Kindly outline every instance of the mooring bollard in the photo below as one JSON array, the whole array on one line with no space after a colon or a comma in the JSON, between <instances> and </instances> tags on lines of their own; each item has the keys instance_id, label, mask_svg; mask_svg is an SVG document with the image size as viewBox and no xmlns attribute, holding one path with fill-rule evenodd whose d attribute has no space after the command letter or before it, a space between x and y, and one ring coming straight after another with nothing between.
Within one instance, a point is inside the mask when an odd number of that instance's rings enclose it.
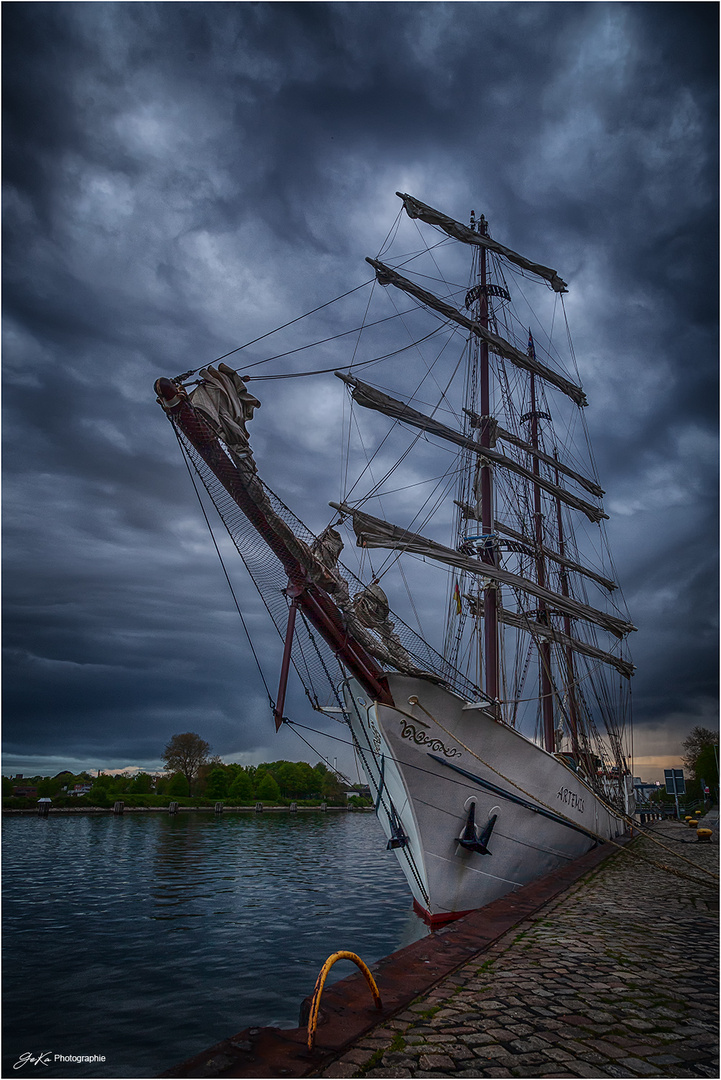
<instances>
[{"instance_id":1,"label":"mooring bollard","mask_svg":"<svg viewBox=\"0 0 721 1080\"><path fill-rule=\"evenodd\" d=\"M214 811L216 815L221 814L223 811L224 807L222 803L220 802L216 802L214 807Z\"/></svg>"},{"instance_id":2,"label":"mooring bollard","mask_svg":"<svg viewBox=\"0 0 721 1080\"><path fill-rule=\"evenodd\" d=\"M711 842L712 830L704 827L699 827L701 828L697 828L697 840L700 842Z\"/></svg>"},{"instance_id":3,"label":"mooring bollard","mask_svg":"<svg viewBox=\"0 0 721 1080\"><path fill-rule=\"evenodd\" d=\"M373 976L367 966L357 954L344 950L333 953L325 962L317 978L310 1006L307 1031L307 1046L309 1051L313 1050L320 1006L321 997L326 978L332 966L340 959L349 959L353 961L363 974L371 990L376 1008L382 1010L382 1003L381 996Z\"/></svg>"},{"instance_id":4,"label":"mooring bollard","mask_svg":"<svg viewBox=\"0 0 721 1080\"><path fill-rule=\"evenodd\" d=\"M114 804L113 813L117 815L122 815L124 811L124 801L118 799Z\"/></svg>"},{"instance_id":5,"label":"mooring bollard","mask_svg":"<svg viewBox=\"0 0 721 1080\"><path fill-rule=\"evenodd\" d=\"M179 806L178 802L170 802L169 807L169 814L173 815L177 814Z\"/></svg>"},{"instance_id":6,"label":"mooring bollard","mask_svg":"<svg viewBox=\"0 0 721 1080\"><path fill-rule=\"evenodd\" d=\"M255 804L255 813L259 813L263 812L263 803L259 802Z\"/></svg>"}]
</instances>

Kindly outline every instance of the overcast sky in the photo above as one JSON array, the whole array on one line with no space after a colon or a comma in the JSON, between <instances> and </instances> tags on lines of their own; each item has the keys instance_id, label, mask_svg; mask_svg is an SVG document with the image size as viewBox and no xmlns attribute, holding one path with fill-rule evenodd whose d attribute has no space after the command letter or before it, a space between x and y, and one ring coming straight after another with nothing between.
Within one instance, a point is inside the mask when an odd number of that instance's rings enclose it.
<instances>
[{"instance_id":1,"label":"overcast sky","mask_svg":"<svg viewBox=\"0 0 721 1080\"><path fill-rule=\"evenodd\" d=\"M197 367L368 279L364 256L376 254L397 212L400 189L465 221L471 208L486 214L501 242L557 269L570 286L566 303L581 370L617 569L637 632L633 637L637 772L656 780L661 763L677 765L690 727L717 725L717 4L314 3L154 4L4 3L4 772L49 772L87 767L158 766L164 742L177 731L197 730L225 760L318 759L287 730L275 738L267 703L171 430L154 401L154 378ZM285 500L314 525L313 494L334 450L340 386L330 375L324 381L265 383L252 440L263 474ZM282 649L240 574L239 588L274 691ZM342 745L309 735L316 749L347 762ZM316 727L319 719L295 695L295 718ZM237 363L271 354L258 345Z\"/></svg>"}]
</instances>

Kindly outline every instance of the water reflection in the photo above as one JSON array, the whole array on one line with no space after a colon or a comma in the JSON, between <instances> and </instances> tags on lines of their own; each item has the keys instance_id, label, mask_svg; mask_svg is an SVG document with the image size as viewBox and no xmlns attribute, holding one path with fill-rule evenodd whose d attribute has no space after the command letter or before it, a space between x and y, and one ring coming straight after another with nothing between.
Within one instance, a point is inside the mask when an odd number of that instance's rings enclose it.
<instances>
[{"instance_id":1,"label":"water reflection","mask_svg":"<svg viewBox=\"0 0 721 1080\"><path fill-rule=\"evenodd\" d=\"M106 1066L53 1065L54 1076L150 1076L250 1024L296 1026L299 1003L312 990L318 970L330 952L349 948L369 963L426 933L423 924L412 915L406 883L372 815L342 814L227 814L88 815L7 819L4 830L5 1014L5 1076L20 1053L49 1046L58 1054L106 1054ZM349 974L344 965L335 965L332 980Z\"/></svg>"}]
</instances>

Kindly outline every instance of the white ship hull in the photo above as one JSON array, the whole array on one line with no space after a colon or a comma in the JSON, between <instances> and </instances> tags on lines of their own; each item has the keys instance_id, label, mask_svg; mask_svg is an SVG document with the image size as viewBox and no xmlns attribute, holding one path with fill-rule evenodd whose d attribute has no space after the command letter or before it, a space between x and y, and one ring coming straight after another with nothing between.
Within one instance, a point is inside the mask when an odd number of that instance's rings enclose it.
<instances>
[{"instance_id":1,"label":"white ship hull","mask_svg":"<svg viewBox=\"0 0 721 1080\"><path fill-rule=\"evenodd\" d=\"M353 679L344 686L347 711L379 819L406 876L418 910L433 926L481 907L587 852L598 840L613 838L624 832L624 821L605 807L582 778L556 758L513 729L449 691L425 680L397 674L387 675L395 707L374 703ZM478 834L496 814L486 853L466 849L459 843L473 802Z\"/></svg>"}]
</instances>

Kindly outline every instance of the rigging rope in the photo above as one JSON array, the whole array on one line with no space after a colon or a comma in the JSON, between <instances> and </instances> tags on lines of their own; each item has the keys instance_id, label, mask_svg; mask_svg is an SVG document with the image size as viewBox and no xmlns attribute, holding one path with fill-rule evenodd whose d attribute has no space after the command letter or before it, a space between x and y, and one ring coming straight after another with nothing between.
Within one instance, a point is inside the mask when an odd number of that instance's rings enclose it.
<instances>
[{"instance_id":1,"label":"rigging rope","mask_svg":"<svg viewBox=\"0 0 721 1080\"><path fill-rule=\"evenodd\" d=\"M336 767L330 764L329 760L298 732L293 732L312 750L314 755L318 755L321 760L328 765L333 772L346 783L351 786L349 778ZM298 726L294 721L284 718L282 723L293 729ZM323 734L321 731L317 734Z\"/></svg>"},{"instance_id":2,"label":"rigging rope","mask_svg":"<svg viewBox=\"0 0 721 1080\"><path fill-rule=\"evenodd\" d=\"M268 337L277 332L288 327L346 297L356 292L372 283L376 279L369 279L360 285L331 300L260 336L226 353L210 362L213 363L218 363L237 352ZM197 368L187 374L193 374L201 369Z\"/></svg>"},{"instance_id":3,"label":"rigging rope","mask_svg":"<svg viewBox=\"0 0 721 1080\"><path fill-rule=\"evenodd\" d=\"M295 378L335 372L337 370L354 369L361 366L365 366L380 362L398 355L422 343L439 333L446 326L442 325L437 327L425 336L410 344L386 354L356 363L354 359L348 364L337 364L330 368L307 371L283 373L268 375L257 375L247 376L243 375L244 381L265 381L289 378ZM302 349L297 349L281 354L275 357L267 358L270 360L289 355ZM248 365L246 369L254 367L268 361L264 360ZM321 344L336 338L329 338L313 344ZM340 334L334 337L344 336ZM312 346L303 346L307 348Z\"/></svg>"},{"instance_id":4,"label":"rigging rope","mask_svg":"<svg viewBox=\"0 0 721 1080\"><path fill-rule=\"evenodd\" d=\"M244 630L253 656L266 692L272 713L275 711L275 702L272 697L243 615L234 589L204 506L185 452L182 455L184 460L215 549L217 554ZM176 426L172 425L182 452L183 448Z\"/></svg>"},{"instance_id":5,"label":"rigging rope","mask_svg":"<svg viewBox=\"0 0 721 1080\"><path fill-rule=\"evenodd\" d=\"M298 347L249 364L244 366L248 370L274 360L286 357L326 343L331 342L352 334L361 332L367 328L380 325L412 312L415 308L388 316L370 323L364 321L362 325ZM347 367L358 366L374 362L371 360L356 364L353 360L349 365L341 365ZM357 344L354 350L354 356L357 349ZM336 370L332 368L326 370L331 371ZM387 357L381 357L377 359L384 359Z\"/></svg>"}]
</instances>

